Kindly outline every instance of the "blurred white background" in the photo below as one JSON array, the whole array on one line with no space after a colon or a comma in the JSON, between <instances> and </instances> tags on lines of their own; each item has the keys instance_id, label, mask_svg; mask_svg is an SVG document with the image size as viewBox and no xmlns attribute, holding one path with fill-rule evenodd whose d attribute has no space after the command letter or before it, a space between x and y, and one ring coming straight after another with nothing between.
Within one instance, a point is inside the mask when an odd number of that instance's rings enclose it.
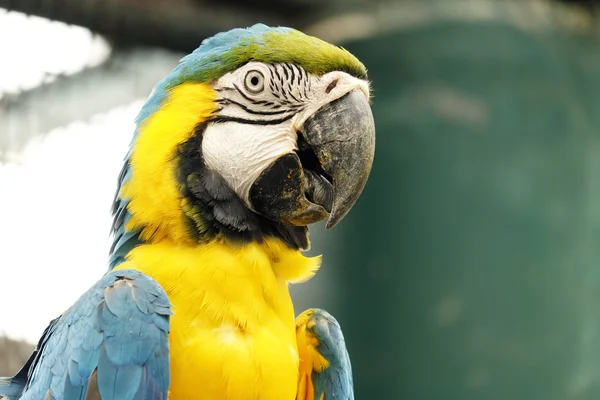
<instances>
[{"instance_id":1,"label":"blurred white background","mask_svg":"<svg viewBox=\"0 0 600 400\"><path fill-rule=\"evenodd\" d=\"M59 315L105 272L109 245L110 207L116 188L116 180L134 129L133 121L144 99L93 117L86 121L77 121L30 140L22 151L5 154L0 163L0 281L3 304L0 308L0 335L37 342L48 322ZM3 60L0 64L0 97L30 89L54 79L56 75L72 74L103 61L110 52L109 45L86 29L0 9L0 38L20 37L20 41L0 40L0 50ZM7 129L7 124L0 122L0 130Z\"/></svg>"}]
</instances>

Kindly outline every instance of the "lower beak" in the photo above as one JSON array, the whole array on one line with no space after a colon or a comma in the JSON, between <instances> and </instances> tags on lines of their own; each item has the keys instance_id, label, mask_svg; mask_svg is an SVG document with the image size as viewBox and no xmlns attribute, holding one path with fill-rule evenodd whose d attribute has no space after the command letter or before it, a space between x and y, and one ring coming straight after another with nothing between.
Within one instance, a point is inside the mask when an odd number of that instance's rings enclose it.
<instances>
[{"instance_id":1,"label":"lower beak","mask_svg":"<svg viewBox=\"0 0 600 400\"><path fill-rule=\"evenodd\" d=\"M261 174L250 189L250 200L255 211L266 217L290 225L303 226L328 218L326 226L329 230L343 219L358 199L367 181L373 162L375 143L375 128L370 106L367 98L362 90L357 88L338 99L325 105L307 119L299 133L299 153L292 153L282 156Z\"/></svg>"}]
</instances>

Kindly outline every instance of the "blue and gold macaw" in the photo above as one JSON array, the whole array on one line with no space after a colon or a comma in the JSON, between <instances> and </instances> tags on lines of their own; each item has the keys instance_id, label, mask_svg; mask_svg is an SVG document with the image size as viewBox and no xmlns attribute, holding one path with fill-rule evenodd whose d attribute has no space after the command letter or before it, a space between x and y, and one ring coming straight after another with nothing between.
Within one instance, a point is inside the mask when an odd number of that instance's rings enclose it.
<instances>
[{"instance_id":1,"label":"blue and gold macaw","mask_svg":"<svg viewBox=\"0 0 600 400\"><path fill-rule=\"evenodd\" d=\"M88 399L319 400L354 399L350 363L339 324L323 310L311 309L300 315L295 324L288 284L309 280L321 265L320 257L307 258L300 252L309 246L307 225L327 219L327 228L333 227L348 213L364 188L373 162L375 131L369 103L370 94L365 67L347 51L289 28L271 28L259 24L246 29L234 29L205 40L197 50L183 59L173 72L156 86L136 119L136 131L121 174L113 209L114 219L109 271L71 307L48 326L29 361L14 378L0 380L0 393L12 399L57 400Z\"/></svg>"}]
</instances>

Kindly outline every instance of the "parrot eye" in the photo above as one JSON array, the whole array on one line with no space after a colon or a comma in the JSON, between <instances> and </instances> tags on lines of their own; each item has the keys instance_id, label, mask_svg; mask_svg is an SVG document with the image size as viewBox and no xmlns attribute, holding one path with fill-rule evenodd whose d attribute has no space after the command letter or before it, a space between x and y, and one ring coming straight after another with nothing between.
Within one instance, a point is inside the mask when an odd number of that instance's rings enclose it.
<instances>
[{"instance_id":1,"label":"parrot eye","mask_svg":"<svg viewBox=\"0 0 600 400\"><path fill-rule=\"evenodd\" d=\"M245 87L247 91L253 94L258 94L264 90L264 76L260 71L256 70L250 70L246 75L244 83Z\"/></svg>"}]
</instances>

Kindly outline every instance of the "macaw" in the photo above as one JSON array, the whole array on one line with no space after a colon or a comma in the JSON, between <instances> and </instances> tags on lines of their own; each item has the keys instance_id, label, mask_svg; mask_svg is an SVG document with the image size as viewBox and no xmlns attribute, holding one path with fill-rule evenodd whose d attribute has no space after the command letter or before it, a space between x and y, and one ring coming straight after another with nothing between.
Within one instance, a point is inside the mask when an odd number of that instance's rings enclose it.
<instances>
[{"instance_id":1,"label":"macaw","mask_svg":"<svg viewBox=\"0 0 600 400\"><path fill-rule=\"evenodd\" d=\"M311 309L301 314L296 322L288 285L310 279L320 267L321 257L306 257L300 252L309 248L308 225L325 219L327 228L335 226L351 209L366 184L374 157L375 129L370 106L370 89L365 66L348 51L293 29L259 24L243 29L233 29L204 40L198 49L182 59L170 75L156 85L136 119L136 130L121 173L113 208L113 243L110 251L108 272L72 306L49 324L30 359L16 376L0 380L0 393L10 399L39 400L103 399L306 400L353 399L351 365L338 322L323 310Z\"/></svg>"}]
</instances>

